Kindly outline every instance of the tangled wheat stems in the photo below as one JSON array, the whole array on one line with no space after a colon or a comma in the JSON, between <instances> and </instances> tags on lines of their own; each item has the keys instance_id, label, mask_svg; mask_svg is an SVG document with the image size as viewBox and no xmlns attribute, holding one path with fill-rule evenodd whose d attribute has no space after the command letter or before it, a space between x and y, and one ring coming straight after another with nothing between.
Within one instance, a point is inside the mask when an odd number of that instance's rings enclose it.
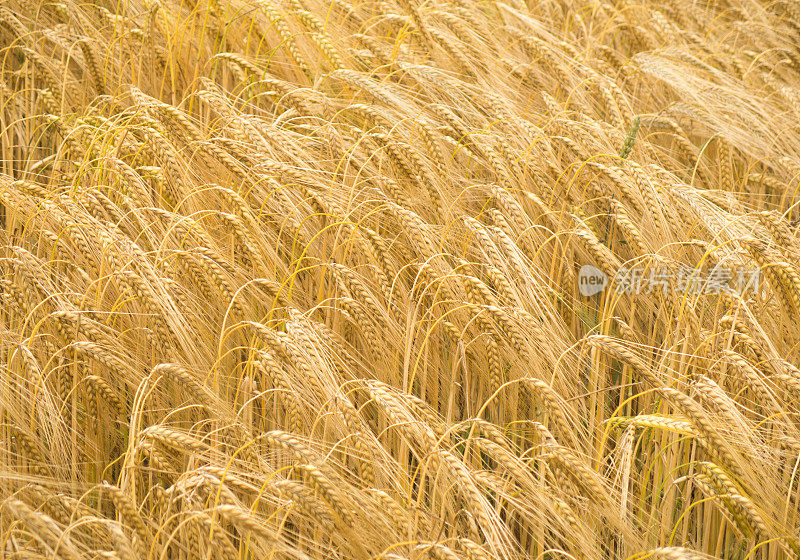
<instances>
[{"instance_id":1,"label":"tangled wheat stems","mask_svg":"<svg viewBox=\"0 0 800 560\"><path fill-rule=\"evenodd\" d=\"M448 559L677 559L778 560L800 554L798 315L800 311L796 195L800 172L800 11L793 1L640 2L524 1L173 0L77 3L8 0L0 8L0 556L11 559ZM580 288L584 264L607 275L603 290L587 296ZM633 269L646 283L635 290L620 275ZM733 289L737 279L757 273L759 283Z\"/></svg>"}]
</instances>

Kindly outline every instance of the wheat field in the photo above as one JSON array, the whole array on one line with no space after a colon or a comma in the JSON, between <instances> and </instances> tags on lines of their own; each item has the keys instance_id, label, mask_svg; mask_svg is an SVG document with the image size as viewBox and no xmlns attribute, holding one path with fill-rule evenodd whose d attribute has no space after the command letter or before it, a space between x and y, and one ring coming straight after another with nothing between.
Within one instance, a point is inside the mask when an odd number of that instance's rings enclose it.
<instances>
[{"instance_id":1,"label":"wheat field","mask_svg":"<svg viewBox=\"0 0 800 560\"><path fill-rule=\"evenodd\" d=\"M782 560L800 556L800 163L800 4L795 0L613 1L603 0L178 0L77 1L4 0L0 5L0 553L2 559L193 560L495 560Z\"/></svg>"}]
</instances>

